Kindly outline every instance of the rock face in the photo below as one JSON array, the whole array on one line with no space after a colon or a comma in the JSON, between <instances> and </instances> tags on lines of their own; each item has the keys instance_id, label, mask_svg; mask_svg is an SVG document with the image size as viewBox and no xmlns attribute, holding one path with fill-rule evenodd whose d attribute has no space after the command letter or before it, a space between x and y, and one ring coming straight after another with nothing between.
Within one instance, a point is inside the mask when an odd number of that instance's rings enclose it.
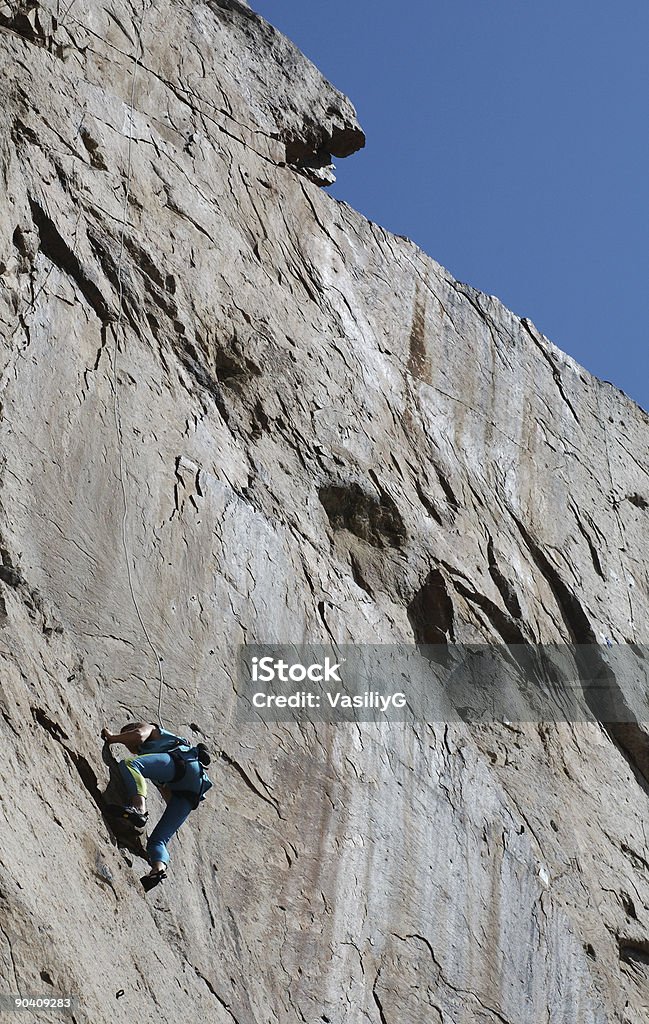
<instances>
[{"instance_id":1,"label":"rock face","mask_svg":"<svg viewBox=\"0 0 649 1024\"><path fill-rule=\"evenodd\" d=\"M332 156L349 155L365 141L352 107L290 43L238 0L128 2L0 2L1 137L0 264L0 721L1 739L0 960L4 993L78 996L75 1022L307 1022L575 1024L645 1021L649 996L649 876L646 734L642 725L362 725L310 727L243 725L236 718L236 650L247 641L636 644L646 641L649 422L643 411L612 387L596 380L496 300L457 282L407 240L395 238L319 190ZM204 738L223 753L211 772L216 787L172 843L172 881L145 898L137 881L145 862L116 843L99 810L109 771L101 756L99 729L132 716L155 720L160 712L167 728ZM633 679L619 678L620 699L639 708Z\"/></svg>"}]
</instances>

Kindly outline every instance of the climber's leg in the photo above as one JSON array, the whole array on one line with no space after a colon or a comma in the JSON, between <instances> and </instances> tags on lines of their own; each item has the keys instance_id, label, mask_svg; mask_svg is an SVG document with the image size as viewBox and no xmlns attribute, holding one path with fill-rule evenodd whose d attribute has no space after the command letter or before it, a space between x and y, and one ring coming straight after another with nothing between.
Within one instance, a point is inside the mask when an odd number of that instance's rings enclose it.
<instances>
[{"instance_id":1,"label":"climber's leg","mask_svg":"<svg viewBox=\"0 0 649 1024\"><path fill-rule=\"evenodd\" d=\"M167 845L191 812L193 808L189 800L174 793L160 820L151 834L147 844L147 853L154 872L167 865L169 861L169 855L167 851Z\"/></svg>"},{"instance_id":2,"label":"climber's leg","mask_svg":"<svg viewBox=\"0 0 649 1024\"><path fill-rule=\"evenodd\" d=\"M121 761L119 766L122 779L131 805L135 811L144 814L146 806L147 784L147 778L157 784L168 783L173 779L175 772L175 766L172 758L166 753L153 753L129 757Z\"/></svg>"}]
</instances>

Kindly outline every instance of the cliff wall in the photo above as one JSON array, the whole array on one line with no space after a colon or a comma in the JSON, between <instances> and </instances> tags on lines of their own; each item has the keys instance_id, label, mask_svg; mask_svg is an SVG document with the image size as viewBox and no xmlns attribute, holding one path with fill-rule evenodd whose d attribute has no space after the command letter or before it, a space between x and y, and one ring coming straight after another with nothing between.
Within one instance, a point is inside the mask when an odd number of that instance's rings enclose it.
<instances>
[{"instance_id":1,"label":"cliff wall","mask_svg":"<svg viewBox=\"0 0 649 1024\"><path fill-rule=\"evenodd\" d=\"M649 995L649 864L644 726L559 725L243 725L236 717L236 656L245 641L566 643L642 645L646 639L649 422L644 412L614 388L597 380L498 302L455 280L409 241L389 234L321 191L332 162L364 145L353 108L290 43L238 0L0 2L0 183L0 814L0 960L3 992L78 994L75 1022L329 1022L333 1024L541 1024L645 1021ZM116 844L98 806L108 777L98 731L132 716L155 720L160 712L166 725L223 751L211 772L216 788L174 841L171 880L146 898L137 882L145 861ZM620 678L620 698L633 708L640 699L634 678Z\"/></svg>"}]
</instances>

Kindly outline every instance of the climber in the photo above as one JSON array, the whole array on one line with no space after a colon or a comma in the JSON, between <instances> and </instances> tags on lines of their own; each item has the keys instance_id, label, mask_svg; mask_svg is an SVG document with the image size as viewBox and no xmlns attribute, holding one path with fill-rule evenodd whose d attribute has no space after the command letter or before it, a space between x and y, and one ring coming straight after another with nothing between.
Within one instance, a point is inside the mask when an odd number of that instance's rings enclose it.
<instances>
[{"instance_id":1,"label":"climber","mask_svg":"<svg viewBox=\"0 0 649 1024\"><path fill-rule=\"evenodd\" d=\"M140 880L147 891L165 879L169 857L166 846L189 815L198 805L212 785L203 768L211 762L205 744L191 746L187 740L151 723L131 722L122 727L120 732L114 734L104 727L101 732L102 739L109 744L122 743L134 755L121 761L119 767L126 790L131 802L128 806L115 808L115 813L137 827L144 827L148 817L146 809L147 779L155 784L168 805L148 840L147 851L151 872Z\"/></svg>"}]
</instances>

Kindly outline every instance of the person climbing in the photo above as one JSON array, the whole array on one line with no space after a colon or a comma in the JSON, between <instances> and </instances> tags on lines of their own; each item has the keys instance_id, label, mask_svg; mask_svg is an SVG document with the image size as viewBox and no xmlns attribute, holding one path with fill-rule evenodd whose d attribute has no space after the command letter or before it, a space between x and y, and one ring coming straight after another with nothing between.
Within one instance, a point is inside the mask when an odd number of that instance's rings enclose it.
<instances>
[{"instance_id":1,"label":"person climbing","mask_svg":"<svg viewBox=\"0 0 649 1024\"><path fill-rule=\"evenodd\" d=\"M166 809L148 839L147 852L152 871L141 879L146 892L165 879L169 860L167 845L189 815L198 805L212 785L203 768L210 764L210 757L205 744L190 745L188 741L152 723L130 722L123 726L120 732L114 734L104 727L101 732L102 739L109 745L121 743L134 755L119 762L119 769L131 804L123 807L114 805L114 812L137 827L144 827L149 816L146 808L147 780L154 783L167 803Z\"/></svg>"}]
</instances>

